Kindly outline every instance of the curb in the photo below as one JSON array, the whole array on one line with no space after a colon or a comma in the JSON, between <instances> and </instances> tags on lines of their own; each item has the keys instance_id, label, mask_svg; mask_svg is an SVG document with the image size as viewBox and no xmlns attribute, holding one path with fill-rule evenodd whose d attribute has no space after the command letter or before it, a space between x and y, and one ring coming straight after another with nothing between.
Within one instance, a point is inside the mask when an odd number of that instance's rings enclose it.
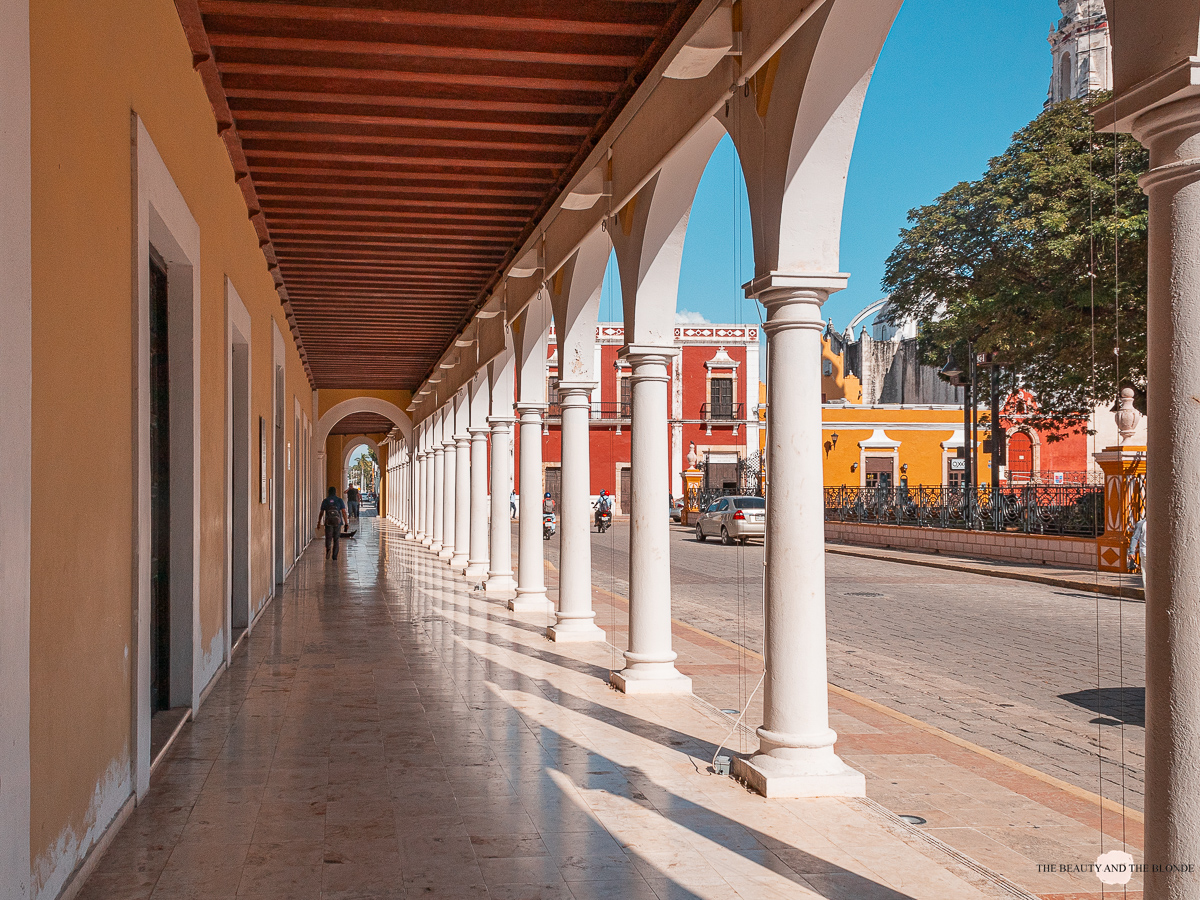
<instances>
[{"instance_id":1,"label":"curb","mask_svg":"<svg viewBox=\"0 0 1200 900\"><path fill-rule=\"evenodd\" d=\"M1141 602L1145 602L1144 589L1132 586L1091 583L1084 580L1037 574L1016 569L995 569L971 564L969 560L959 562L950 560L918 559L868 552L866 548L859 550L850 548L854 545L828 544L824 545L827 553L925 567L935 568L993 577L1024 581L1075 590L1084 593L1099 593L1123 599Z\"/></svg>"}]
</instances>

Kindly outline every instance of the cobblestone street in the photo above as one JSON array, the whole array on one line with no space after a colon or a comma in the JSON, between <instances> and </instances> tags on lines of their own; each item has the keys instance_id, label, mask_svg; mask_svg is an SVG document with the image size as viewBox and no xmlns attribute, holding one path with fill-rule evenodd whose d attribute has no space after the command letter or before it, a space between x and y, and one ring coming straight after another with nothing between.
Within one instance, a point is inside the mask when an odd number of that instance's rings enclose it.
<instances>
[{"instance_id":1,"label":"cobblestone street","mask_svg":"<svg viewBox=\"0 0 1200 900\"><path fill-rule=\"evenodd\" d=\"M1144 765L1144 607L1141 603L1026 582L869 559L826 554L830 682L1045 773L1133 808L1142 809ZM673 617L756 652L762 651L761 593L764 550L760 543L743 548L696 542L690 529L672 525ZM593 579L595 585L624 597L627 593L628 525L619 521L607 535L593 535ZM557 539L546 543L546 559L557 566Z\"/></svg>"}]
</instances>

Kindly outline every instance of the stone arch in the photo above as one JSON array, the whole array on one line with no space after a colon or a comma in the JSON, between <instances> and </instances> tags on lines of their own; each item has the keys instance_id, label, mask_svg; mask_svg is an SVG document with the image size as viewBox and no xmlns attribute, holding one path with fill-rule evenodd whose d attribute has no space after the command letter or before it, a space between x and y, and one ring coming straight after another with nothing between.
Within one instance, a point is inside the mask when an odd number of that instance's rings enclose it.
<instances>
[{"instance_id":1,"label":"stone arch","mask_svg":"<svg viewBox=\"0 0 1200 900\"><path fill-rule=\"evenodd\" d=\"M684 241L693 201L702 175L718 143L726 134L724 124L716 118L708 118L664 162L659 170L609 223L608 228L616 254L622 290L626 343L632 345L664 346L673 344L679 279Z\"/></svg>"},{"instance_id":2,"label":"stone arch","mask_svg":"<svg viewBox=\"0 0 1200 900\"><path fill-rule=\"evenodd\" d=\"M326 495L325 476L326 457L325 452L326 442L334 426L348 415L363 412L372 412L388 418L399 430L408 446L412 446L412 421L401 409L388 401L376 397L362 396L337 403L322 415L313 429L313 450L309 473L314 521L320 504ZM340 477L345 478L345 461L344 459Z\"/></svg>"},{"instance_id":3,"label":"stone arch","mask_svg":"<svg viewBox=\"0 0 1200 900\"><path fill-rule=\"evenodd\" d=\"M380 457L379 445L367 435L357 435L348 440L343 450L343 459L341 469L341 483L338 488L344 487L348 482L348 468L351 455L358 448L365 446L374 451L377 461Z\"/></svg>"},{"instance_id":4,"label":"stone arch","mask_svg":"<svg viewBox=\"0 0 1200 900\"><path fill-rule=\"evenodd\" d=\"M323 448L333 427L346 416L356 413L369 412L385 416L393 422L400 430L407 442L411 443L412 423L408 416L398 407L388 401L368 396L364 396L340 402L332 407L320 418L314 431L314 445L318 448Z\"/></svg>"}]
</instances>

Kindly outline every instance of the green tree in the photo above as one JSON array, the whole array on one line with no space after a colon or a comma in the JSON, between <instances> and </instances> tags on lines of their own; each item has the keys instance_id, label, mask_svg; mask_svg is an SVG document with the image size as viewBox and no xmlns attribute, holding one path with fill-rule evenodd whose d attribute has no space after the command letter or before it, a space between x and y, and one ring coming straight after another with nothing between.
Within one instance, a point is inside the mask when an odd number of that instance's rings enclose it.
<instances>
[{"instance_id":1,"label":"green tree","mask_svg":"<svg viewBox=\"0 0 1200 900\"><path fill-rule=\"evenodd\" d=\"M996 351L1016 385L1030 389L1039 407L1031 412L1035 426L1079 430L1096 404L1113 402L1122 383L1143 384L1145 374L1147 201L1136 180L1148 166L1147 152L1130 136L1094 132L1090 110L1095 101L1064 101L1048 108L1015 135L1006 153L991 160L982 179L957 184L930 205L911 210L899 243L888 259L882 288L892 297L887 316L892 323L916 319L926 363L941 366L952 348L961 364L969 340L979 352Z\"/></svg>"}]
</instances>

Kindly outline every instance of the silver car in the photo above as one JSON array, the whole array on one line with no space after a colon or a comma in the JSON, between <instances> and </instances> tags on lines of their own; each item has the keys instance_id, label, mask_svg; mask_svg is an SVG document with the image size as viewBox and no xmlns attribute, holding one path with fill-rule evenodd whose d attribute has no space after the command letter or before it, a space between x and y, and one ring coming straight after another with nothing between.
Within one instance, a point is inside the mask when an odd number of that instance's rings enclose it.
<instances>
[{"instance_id":1,"label":"silver car","mask_svg":"<svg viewBox=\"0 0 1200 900\"><path fill-rule=\"evenodd\" d=\"M712 503L701 515L696 524L696 540L705 541L709 536L720 537L723 544L730 545L736 542L744 543L751 537L763 538L765 534L765 501L763 497L745 496L731 496L720 498Z\"/></svg>"}]
</instances>

